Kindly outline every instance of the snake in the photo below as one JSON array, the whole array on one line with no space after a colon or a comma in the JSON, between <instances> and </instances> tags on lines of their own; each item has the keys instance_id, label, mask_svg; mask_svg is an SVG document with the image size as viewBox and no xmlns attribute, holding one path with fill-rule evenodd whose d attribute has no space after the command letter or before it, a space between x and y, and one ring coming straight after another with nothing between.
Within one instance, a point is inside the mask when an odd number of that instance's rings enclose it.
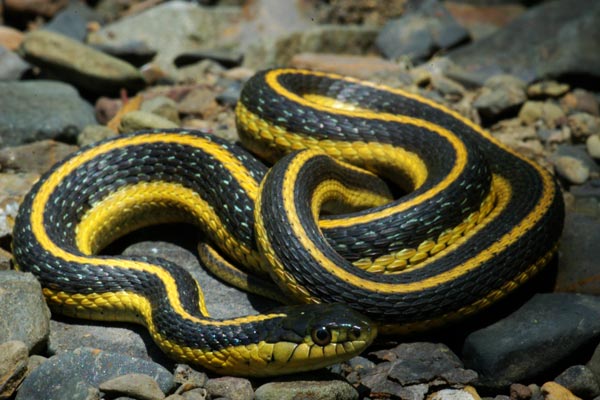
<instances>
[{"instance_id":1,"label":"snake","mask_svg":"<svg viewBox=\"0 0 600 400\"><path fill-rule=\"evenodd\" d=\"M215 373L248 376L271 376L321 368L348 359L364 351L379 333L396 335L438 328L483 310L537 274L555 255L563 224L564 207L559 184L549 171L499 142L483 128L454 111L421 95L337 74L290 68L277 68L256 73L244 85L234 113L241 146L201 131L181 129L149 130L120 135L83 148L56 164L40 178L21 203L13 231L13 258L17 269L33 273L41 282L43 293L53 312L85 319L132 322L144 325L159 348L175 360L199 365ZM217 269L229 269L272 279L284 294L299 304L283 306L268 313L219 319L209 315L200 286L183 267L154 256L103 255L102 250L116 239L147 226L174 222L194 224L203 234L200 258Z\"/></svg>"}]
</instances>

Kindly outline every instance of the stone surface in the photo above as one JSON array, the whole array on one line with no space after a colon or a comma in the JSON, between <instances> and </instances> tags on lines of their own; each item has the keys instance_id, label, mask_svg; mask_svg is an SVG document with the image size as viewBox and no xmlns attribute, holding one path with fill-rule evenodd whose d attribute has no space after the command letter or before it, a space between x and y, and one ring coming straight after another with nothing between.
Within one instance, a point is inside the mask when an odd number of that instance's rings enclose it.
<instances>
[{"instance_id":1,"label":"stone surface","mask_svg":"<svg viewBox=\"0 0 600 400\"><path fill-rule=\"evenodd\" d=\"M172 389L174 384L172 375L164 368L157 364L151 362L114 353L105 352L95 349L81 348L71 352L67 352L51 357L28 376L23 383L17 395L16 400L36 400L43 398L48 400L77 399L86 399L90 395L98 394L98 387L101 383L113 378L128 374L135 373L148 375L157 381L162 392L168 392Z\"/></svg>"},{"instance_id":2,"label":"stone surface","mask_svg":"<svg viewBox=\"0 0 600 400\"><path fill-rule=\"evenodd\" d=\"M77 146L67 144L51 140L41 140L36 142L19 146L0 148L0 164L4 170L11 170L21 172L41 174L50 169L53 165L78 149Z\"/></svg>"},{"instance_id":3,"label":"stone surface","mask_svg":"<svg viewBox=\"0 0 600 400\"><path fill-rule=\"evenodd\" d=\"M583 141L588 137L596 134L600 134L600 117L595 116L587 113L581 112L575 112L567 117L567 124L571 130L573 136L576 140Z\"/></svg>"},{"instance_id":4,"label":"stone surface","mask_svg":"<svg viewBox=\"0 0 600 400\"><path fill-rule=\"evenodd\" d=\"M3 342L0 339L0 399L9 399L13 394L25 377L27 370L28 350L25 343L18 341L9 341Z\"/></svg>"},{"instance_id":5,"label":"stone surface","mask_svg":"<svg viewBox=\"0 0 600 400\"><path fill-rule=\"evenodd\" d=\"M208 380L208 376L204 373L195 370L188 365L182 364L178 364L174 371L174 376L175 382L181 385L186 385L198 388L203 388L206 384Z\"/></svg>"},{"instance_id":6,"label":"stone surface","mask_svg":"<svg viewBox=\"0 0 600 400\"><path fill-rule=\"evenodd\" d=\"M69 37L76 40L83 42L87 36L89 23L92 22L102 22L101 17L91 8L86 4L82 2L71 2L70 4L55 15L53 19L44 25L44 29L52 31Z\"/></svg>"},{"instance_id":7,"label":"stone surface","mask_svg":"<svg viewBox=\"0 0 600 400\"><path fill-rule=\"evenodd\" d=\"M14 221L18 211L19 205L26 194L33 185L39 179L39 174L35 173L0 173L0 187L3 189L0 193L0 239L9 236L12 232Z\"/></svg>"},{"instance_id":8,"label":"stone surface","mask_svg":"<svg viewBox=\"0 0 600 400\"><path fill-rule=\"evenodd\" d=\"M511 112L516 111L516 108L525 102L527 98L525 91L525 84L522 80L510 75L497 75L487 79L478 96L473 104L482 117L489 120L497 118Z\"/></svg>"},{"instance_id":9,"label":"stone surface","mask_svg":"<svg viewBox=\"0 0 600 400\"><path fill-rule=\"evenodd\" d=\"M333 380L329 381L297 381L271 382L264 384L257 388L255 395L255 400L292 400L296 399L317 400L349 400L358 399L359 395L355 388L346 382L338 380Z\"/></svg>"},{"instance_id":10,"label":"stone surface","mask_svg":"<svg viewBox=\"0 0 600 400\"><path fill-rule=\"evenodd\" d=\"M586 141L586 147L588 152L590 156L597 160L600 159L600 135L591 135Z\"/></svg>"},{"instance_id":11,"label":"stone surface","mask_svg":"<svg viewBox=\"0 0 600 400\"><path fill-rule=\"evenodd\" d=\"M587 181L590 175L590 171L588 167L584 163L584 162L577 158L568 156L558 156L554 161L555 168L557 173L571 183L576 184L581 184Z\"/></svg>"},{"instance_id":12,"label":"stone surface","mask_svg":"<svg viewBox=\"0 0 600 400\"><path fill-rule=\"evenodd\" d=\"M472 40L475 41L490 35L505 26L517 17L527 9L522 5L512 1L505 4L495 0L493 3L477 1L468 3L468 2L445 1L444 4L446 8L459 24L469 31Z\"/></svg>"},{"instance_id":13,"label":"stone surface","mask_svg":"<svg viewBox=\"0 0 600 400\"><path fill-rule=\"evenodd\" d=\"M600 295L600 274L597 267L600 256L600 248L598 244L600 240L600 233L598 226L600 219L577 212L568 212L565 219L565 223L559 249L560 253L558 270L555 290L562 292L573 292ZM586 196L584 198L593 198L593 191L590 197Z\"/></svg>"},{"instance_id":14,"label":"stone surface","mask_svg":"<svg viewBox=\"0 0 600 400\"><path fill-rule=\"evenodd\" d=\"M569 85L564 83L560 83L556 81L550 80L545 81L537 82L531 85L527 89L527 95L532 98L541 97L558 97L563 95L569 91L570 87Z\"/></svg>"},{"instance_id":15,"label":"stone surface","mask_svg":"<svg viewBox=\"0 0 600 400\"><path fill-rule=\"evenodd\" d=\"M596 116L600 116L600 102L593 93L583 89L577 88L563 96L560 100L560 104L567 113L584 112Z\"/></svg>"},{"instance_id":16,"label":"stone surface","mask_svg":"<svg viewBox=\"0 0 600 400\"><path fill-rule=\"evenodd\" d=\"M600 338L600 298L576 294L554 293L552 294L537 294L517 311L505 318L487 327L474 332L466 338L463 349L463 359L466 367L473 369L479 373L478 387L484 387L497 390L502 389L514 382L527 382L558 368L565 362L578 354L580 358L588 359L584 350Z\"/></svg>"},{"instance_id":17,"label":"stone surface","mask_svg":"<svg viewBox=\"0 0 600 400\"><path fill-rule=\"evenodd\" d=\"M141 89L144 85L144 80L138 69L123 61L96 50L64 35L48 31L40 30L27 34L20 49L26 60L55 75L62 80L69 82L82 89L101 94L116 94L120 89L135 90Z\"/></svg>"},{"instance_id":18,"label":"stone surface","mask_svg":"<svg viewBox=\"0 0 600 400\"><path fill-rule=\"evenodd\" d=\"M149 112L139 111L133 111L123 115L119 129L119 133L126 133L146 129L166 129L179 127L179 125L167 119Z\"/></svg>"},{"instance_id":19,"label":"stone surface","mask_svg":"<svg viewBox=\"0 0 600 400\"><path fill-rule=\"evenodd\" d=\"M7 0L3 2L7 12L26 15L34 15L46 17L51 17L68 4L68 0Z\"/></svg>"},{"instance_id":20,"label":"stone surface","mask_svg":"<svg viewBox=\"0 0 600 400\"><path fill-rule=\"evenodd\" d=\"M102 392L110 396L116 396L121 395L130 396L137 399L144 400L162 400L165 396L158 384L153 378L144 374L132 373L119 376L100 383L99 388Z\"/></svg>"},{"instance_id":21,"label":"stone surface","mask_svg":"<svg viewBox=\"0 0 600 400\"><path fill-rule=\"evenodd\" d=\"M450 52L449 57L461 67L463 76L468 74L470 79L481 84L489 77L501 73L508 73L517 76L528 83L538 80L556 77L568 77L574 80L578 77L583 80L594 77L597 79L600 71L600 59L596 39L600 34L600 3L583 0L542 2L517 18L502 29L487 37Z\"/></svg>"},{"instance_id":22,"label":"stone surface","mask_svg":"<svg viewBox=\"0 0 600 400\"><path fill-rule=\"evenodd\" d=\"M30 67L29 64L24 61L15 53L5 48L4 46L0 45L0 81L4 81L17 80L21 78Z\"/></svg>"},{"instance_id":23,"label":"stone surface","mask_svg":"<svg viewBox=\"0 0 600 400\"><path fill-rule=\"evenodd\" d=\"M468 39L468 32L456 22L441 2L434 0L427 0L420 3L417 8L406 13L399 18L389 21L381 30L376 41L378 49L388 58L393 58L405 57L414 62L423 61L435 52L441 49L446 49L456 45Z\"/></svg>"},{"instance_id":24,"label":"stone surface","mask_svg":"<svg viewBox=\"0 0 600 400\"><path fill-rule=\"evenodd\" d=\"M323 53L324 54L312 53L301 53L294 56L290 61L291 66L299 68L305 68L327 72L332 72L364 79L369 79L378 74L399 74L403 69L400 65L376 56L371 56Z\"/></svg>"},{"instance_id":25,"label":"stone surface","mask_svg":"<svg viewBox=\"0 0 600 400\"><path fill-rule=\"evenodd\" d=\"M442 389L444 390L437 391L433 393L426 398L429 400L481 400L475 391L475 394L467 390L461 389Z\"/></svg>"},{"instance_id":26,"label":"stone surface","mask_svg":"<svg viewBox=\"0 0 600 400\"><path fill-rule=\"evenodd\" d=\"M0 25L0 46L6 49L11 51L15 51L20 45L23 39L23 33L16 29L6 26Z\"/></svg>"},{"instance_id":27,"label":"stone surface","mask_svg":"<svg viewBox=\"0 0 600 400\"><path fill-rule=\"evenodd\" d=\"M39 351L44 349L49 335L49 323L50 313L41 292L41 286L32 274L10 271L0 271L0 316L0 343L12 340L17 340L23 342L31 352Z\"/></svg>"},{"instance_id":28,"label":"stone surface","mask_svg":"<svg viewBox=\"0 0 600 400\"><path fill-rule=\"evenodd\" d=\"M576 365L568 368L555 378L554 381L569 390L575 395L585 399L594 398L600 395L600 386L593 372L587 367L583 365Z\"/></svg>"},{"instance_id":29,"label":"stone surface","mask_svg":"<svg viewBox=\"0 0 600 400\"><path fill-rule=\"evenodd\" d=\"M288 64L294 55L301 53L327 53L364 54L373 50L377 30L371 27L359 26L324 25L298 32L294 32L278 37L267 38L250 46L244 59L243 65L248 68L259 69Z\"/></svg>"},{"instance_id":30,"label":"stone surface","mask_svg":"<svg viewBox=\"0 0 600 400\"><path fill-rule=\"evenodd\" d=\"M543 396L544 400L582 400L576 396L567 389L555 382L546 382L541 388L541 393Z\"/></svg>"},{"instance_id":31,"label":"stone surface","mask_svg":"<svg viewBox=\"0 0 600 400\"><path fill-rule=\"evenodd\" d=\"M556 104L550 101L543 102L537 101L528 101L524 103L519 112L519 117L524 124L532 125L538 121L543 121L545 125L550 128L554 128L565 116L565 115L561 108Z\"/></svg>"},{"instance_id":32,"label":"stone surface","mask_svg":"<svg viewBox=\"0 0 600 400\"><path fill-rule=\"evenodd\" d=\"M237 7L204 7L197 4L180 1L171 1L151 8L138 14L123 18L107 25L98 31L91 34L88 39L90 44L114 47L123 47L134 39L157 53L154 61L163 69L168 72L174 72L173 60L181 54L198 50L237 46L238 33L236 29L227 30L241 19L241 9ZM148 29L148 26L170 27L168 29Z\"/></svg>"},{"instance_id":33,"label":"stone surface","mask_svg":"<svg viewBox=\"0 0 600 400\"><path fill-rule=\"evenodd\" d=\"M92 107L78 95L77 91L71 86L63 83L51 81L23 81L21 82L0 82L0 107L3 111L0 115L0 147L5 146L17 145L39 140L57 138L74 142L76 137L84 126L95 123L94 113Z\"/></svg>"},{"instance_id":34,"label":"stone surface","mask_svg":"<svg viewBox=\"0 0 600 400\"><path fill-rule=\"evenodd\" d=\"M77 144L80 146L85 146L106 139L117 136L118 133L107 127L103 125L87 125L77 137Z\"/></svg>"},{"instance_id":35,"label":"stone surface","mask_svg":"<svg viewBox=\"0 0 600 400\"><path fill-rule=\"evenodd\" d=\"M219 378L212 379L207 382L206 387L208 393L212 398L223 397L228 398L231 400L252 400L254 397L254 393L251 382L247 379L235 377L221 377Z\"/></svg>"}]
</instances>

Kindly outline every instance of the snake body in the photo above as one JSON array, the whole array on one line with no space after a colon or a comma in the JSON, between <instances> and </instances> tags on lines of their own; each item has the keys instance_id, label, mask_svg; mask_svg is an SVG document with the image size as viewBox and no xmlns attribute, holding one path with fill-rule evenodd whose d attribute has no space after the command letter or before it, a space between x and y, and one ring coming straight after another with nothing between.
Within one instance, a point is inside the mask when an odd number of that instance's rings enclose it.
<instances>
[{"instance_id":1,"label":"snake body","mask_svg":"<svg viewBox=\"0 0 600 400\"><path fill-rule=\"evenodd\" d=\"M54 311L82 318L128 321L144 324L159 347L174 358L226 374L265 376L318 368L354 356L369 346L379 329L388 332L424 329L476 312L514 289L544 266L555 251L562 227L563 207L559 188L549 172L496 142L488 133L459 115L422 97L337 75L287 69L260 72L245 85L235 113L243 146L271 162L282 158L269 170L242 148L204 133L184 130L148 131L117 137L83 149L56 165L35 185L22 204L14 227L13 252L17 268L34 273L41 282L46 298ZM157 258L96 255L111 241L143 226L169 222L193 222L206 234L207 242L230 261L257 273L270 274L282 289L304 303L345 303L352 308L338 304L311 304L286 308L271 313L223 320L209 317L198 285L181 267ZM393 200L387 181L401 188L405 195Z\"/></svg>"}]
</instances>

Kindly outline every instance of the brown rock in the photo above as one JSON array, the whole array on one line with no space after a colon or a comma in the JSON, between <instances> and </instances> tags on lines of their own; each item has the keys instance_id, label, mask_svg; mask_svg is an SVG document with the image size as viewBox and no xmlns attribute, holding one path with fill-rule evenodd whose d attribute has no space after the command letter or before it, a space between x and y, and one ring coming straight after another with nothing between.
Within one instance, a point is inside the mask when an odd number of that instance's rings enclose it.
<instances>
[{"instance_id":1,"label":"brown rock","mask_svg":"<svg viewBox=\"0 0 600 400\"><path fill-rule=\"evenodd\" d=\"M1 248L0 249L0 271L10 269L10 261L12 257L11 253Z\"/></svg>"},{"instance_id":2,"label":"brown rock","mask_svg":"<svg viewBox=\"0 0 600 400\"><path fill-rule=\"evenodd\" d=\"M477 5L451 1L445 1L444 5L457 22L469 31L473 40L486 36L504 26L527 10L522 5L516 4Z\"/></svg>"},{"instance_id":3,"label":"brown rock","mask_svg":"<svg viewBox=\"0 0 600 400\"><path fill-rule=\"evenodd\" d=\"M528 386L522 385L524 384L515 383L510 386L510 396L511 400L528 400L531 398L532 394L531 390Z\"/></svg>"},{"instance_id":4,"label":"brown rock","mask_svg":"<svg viewBox=\"0 0 600 400\"><path fill-rule=\"evenodd\" d=\"M99 385L99 389L103 392L109 395L124 395L133 397L142 400L161 400L165 398L165 396L158 384L153 378L148 375L135 373L119 376L104 382Z\"/></svg>"},{"instance_id":5,"label":"brown rock","mask_svg":"<svg viewBox=\"0 0 600 400\"><path fill-rule=\"evenodd\" d=\"M543 121L546 126L550 128L555 128L565 116L565 114L559 106L551 102L527 101L521 108L519 112L519 117L524 124L529 125L536 123L539 120Z\"/></svg>"},{"instance_id":6,"label":"brown rock","mask_svg":"<svg viewBox=\"0 0 600 400\"><path fill-rule=\"evenodd\" d=\"M527 95L530 97L558 97L564 95L570 88L568 84L565 84L554 81L542 81L530 85L527 89Z\"/></svg>"},{"instance_id":7,"label":"brown rock","mask_svg":"<svg viewBox=\"0 0 600 400\"><path fill-rule=\"evenodd\" d=\"M302 53L294 56L290 62L290 65L299 68L305 68L328 72L338 73L344 75L352 76L363 79L368 79L379 73L401 72L402 68L397 64L379 57L373 56L346 55L340 54L330 54Z\"/></svg>"},{"instance_id":8,"label":"brown rock","mask_svg":"<svg viewBox=\"0 0 600 400\"><path fill-rule=\"evenodd\" d=\"M24 145L0 149L0 165L5 169L13 170L21 172L30 172L40 174L44 173L56 163L78 149L77 146L70 145L52 140L44 140Z\"/></svg>"},{"instance_id":9,"label":"brown rock","mask_svg":"<svg viewBox=\"0 0 600 400\"><path fill-rule=\"evenodd\" d=\"M23 33L13 28L5 26L0 26L0 45L14 52L20 45L23 39Z\"/></svg>"},{"instance_id":10,"label":"brown rock","mask_svg":"<svg viewBox=\"0 0 600 400\"><path fill-rule=\"evenodd\" d=\"M2 190L0 193L0 238L10 235L12 232L14 222L18 209L19 205L22 201L24 197L34 183L39 178L39 174L35 173L0 173L0 186Z\"/></svg>"},{"instance_id":11,"label":"brown rock","mask_svg":"<svg viewBox=\"0 0 600 400\"><path fill-rule=\"evenodd\" d=\"M8 341L0 345L0 399L6 399L11 398L11 396L24 378L27 370L27 365L28 349L26 345L19 341Z\"/></svg>"},{"instance_id":12,"label":"brown rock","mask_svg":"<svg viewBox=\"0 0 600 400\"><path fill-rule=\"evenodd\" d=\"M14 13L38 15L45 17L51 17L61 9L67 6L70 0L5 0L4 4L6 11L10 11Z\"/></svg>"},{"instance_id":13,"label":"brown rock","mask_svg":"<svg viewBox=\"0 0 600 400\"><path fill-rule=\"evenodd\" d=\"M99 97L95 105L95 114L97 121L101 124L106 124L116 115L123 105L123 101L119 99L114 99L106 97Z\"/></svg>"},{"instance_id":14,"label":"brown rock","mask_svg":"<svg viewBox=\"0 0 600 400\"><path fill-rule=\"evenodd\" d=\"M542 384L541 392L545 400L582 400L573 394L567 389L555 382L546 382L543 386Z\"/></svg>"},{"instance_id":15,"label":"brown rock","mask_svg":"<svg viewBox=\"0 0 600 400\"><path fill-rule=\"evenodd\" d=\"M593 94L582 89L576 89L564 96L561 100L561 105L566 111L568 113L579 111L588 113L596 116L600 116L600 104Z\"/></svg>"}]
</instances>

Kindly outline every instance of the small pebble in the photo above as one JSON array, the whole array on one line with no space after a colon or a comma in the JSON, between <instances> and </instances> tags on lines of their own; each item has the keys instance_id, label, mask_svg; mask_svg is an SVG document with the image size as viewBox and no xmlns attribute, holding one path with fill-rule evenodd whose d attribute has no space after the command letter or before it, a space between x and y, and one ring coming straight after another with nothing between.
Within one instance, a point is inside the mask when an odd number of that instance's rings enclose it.
<instances>
[{"instance_id":1,"label":"small pebble","mask_svg":"<svg viewBox=\"0 0 600 400\"><path fill-rule=\"evenodd\" d=\"M590 175L590 171L588 167L580 160L576 158L568 156L560 156L555 159L554 163L557 173L562 177L566 179L571 183L576 184L582 184L588 179Z\"/></svg>"},{"instance_id":2,"label":"small pebble","mask_svg":"<svg viewBox=\"0 0 600 400\"><path fill-rule=\"evenodd\" d=\"M201 388L205 386L208 380L208 377L205 373L197 371L185 364L178 364L175 369L174 376L175 382L182 385L187 384L192 386L195 388Z\"/></svg>"},{"instance_id":3,"label":"small pebble","mask_svg":"<svg viewBox=\"0 0 600 400\"><path fill-rule=\"evenodd\" d=\"M547 127L552 128L556 127L560 119L564 118L565 114L559 106L551 102L527 101L521 108L519 112L519 117L522 122L527 125L531 125L535 123L539 120L543 121Z\"/></svg>"},{"instance_id":4,"label":"small pebble","mask_svg":"<svg viewBox=\"0 0 600 400\"><path fill-rule=\"evenodd\" d=\"M165 396L158 384L153 378L144 374L132 373L113 378L104 382L99 385L99 389L103 392L109 395L124 395L133 397L142 400L162 400Z\"/></svg>"},{"instance_id":5,"label":"small pebble","mask_svg":"<svg viewBox=\"0 0 600 400\"><path fill-rule=\"evenodd\" d=\"M141 106L141 111L149 112L156 115L160 116L178 125L181 123L178 112L176 102L168 97L163 96L159 96L144 101Z\"/></svg>"},{"instance_id":6,"label":"small pebble","mask_svg":"<svg viewBox=\"0 0 600 400\"><path fill-rule=\"evenodd\" d=\"M469 391L462 389L444 389L439 391L435 392L427 397L427 400L480 400L480 398L476 392Z\"/></svg>"},{"instance_id":7,"label":"small pebble","mask_svg":"<svg viewBox=\"0 0 600 400\"><path fill-rule=\"evenodd\" d=\"M576 89L571 92L566 94L560 101L561 105L566 111L570 113L579 111L580 112L584 112L596 116L600 116L600 103L593 93L587 91L582 89Z\"/></svg>"},{"instance_id":8,"label":"small pebble","mask_svg":"<svg viewBox=\"0 0 600 400\"><path fill-rule=\"evenodd\" d=\"M592 135L596 134L600 134L600 118L587 113L580 112L567 116L567 123L570 128L572 132L573 137L577 139L584 139Z\"/></svg>"},{"instance_id":9,"label":"small pebble","mask_svg":"<svg viewBox=\"0 0 600 400\"><path fill-rule=\"evenodd\" d=\"M206 389L202 388L196 388L198 389L194 389L184 392L182 395L185 400L204 400L208 398L208 392Z\"/></svg>"},{"instance_id":10,"label":"small pebble","mask_svg":"<svg viewBox=\"0 0 600 400\"><path fill-rule=\"evenodd\" d=\"M119 129L119 133L125 133L132 132L144 129L164 129L177 128L178 125L167 119L151 113L143 111L133 111L123 115Z\"/></svg>"},{"instance_id":11,"label":"small pebble","mask_svg":"<svg viewBox=\"0 0 600 400\"><path fill-rule=\"evenodd\" d=\"M567 389L559 384L555 382L546 382L541 388L541 392L544 397L544 400L583 400L576 396Z\"/></svg>"},{"instance_id":12,"label":"small pebble","mask_svg":"<svg viewBox=\"0 0 600 400\"><path fill-rule=\"evenodd\" d=\"M588 138L586 142L586 147L588 152L590 156L596 159L600 159L600 135L593 135Z\"/></svg>"},{"instance_id":13,"label":"small pebble","mask_svg":"<svg viewBox=\"0 0 600 400\"><path fill-rule=\"evenodd\" d=\"M556 377L554 381L571 391L575 395L586 399L595 397L600 395L600 386L596 380L593 372L587 367L583 365L575 365L568 368L557 377Z\"/></svg>"},{"instance_id":14,"label":"small pebble","mask_svg":"<svg viewBox=\"0 0 600 400\"><path fill-rule=\"evenodd\" d=\"M434 89L444 96L453 99L460 99L464 95L466 91L463 85L455 81L440 74L433 74L431 78L431 84Z\"/></svg>"},{"instance_id":15,"label":"small pebble","mask_svg":"<svg viewBox=\"0 0 600 400\"><path fill-rule=\"evenodd\" d=\"M229 398L232 400L252 400L254 397L254 393L251 382L248 379L235 377L222 377L208 380L206 388L210 396L214 398L220 396Z\"/></svg>"},{"instance_id":16,"label":"small pebble","mask_svg":"<svg viewBox=\"0 0 600 400\"><path fill-rule=\"evenodd\" d=\"M497 75L487 79L479 95L473 104L483 118L494 119L513 111L527 100L525 92L525 83L518 78L511 75Z\"/></svg>"},{"instance_id":17,"label":"small pebble","mask_svg":"<svg viewBox=\"0 0 600 400\"><path fill-rule=\"evenodd\" d=\"M117 136L117 133L111 129L103 125L87 125L83 130L77 137L77 142L79 146L84 146L92 144L105 139Z\"/></svg>"},{"instance_id":18,"label":"small pebble","mask_svg":"<svg viewBox=\"0 0 600 400\"><path fill-rule=\"evenodd\" d=\"M292 400L296 399L349 400L358 399L358 393L355 388L346 382L338 380L330 381L296 381L274 382L267 383L261 386L256 391L255 400Z\"/></svg>"},{"instance_id":19,"label":"small pebble","mask_svg":"<svg viewBox=\"0 0 600 400\"><path fill-rule=\"evenodd\" d=\"M531 390L528 386L522 385L524 384L515 383L510 386L510 398L513 400L527 400L531 398L532 394Z\"/></svg>"},{"instance_id":20,"label":"small pebble","mask_svg":"<svg viewBox=\"0 0 600 400\"><path fill-rule=\"evenodd\" d=\"M554 81L542 81L530 85L527 89L527 95L532 98L549 97L559 97L567 93L570 88L568 84L561 83Z\"/></svg>"}]
</instances>

